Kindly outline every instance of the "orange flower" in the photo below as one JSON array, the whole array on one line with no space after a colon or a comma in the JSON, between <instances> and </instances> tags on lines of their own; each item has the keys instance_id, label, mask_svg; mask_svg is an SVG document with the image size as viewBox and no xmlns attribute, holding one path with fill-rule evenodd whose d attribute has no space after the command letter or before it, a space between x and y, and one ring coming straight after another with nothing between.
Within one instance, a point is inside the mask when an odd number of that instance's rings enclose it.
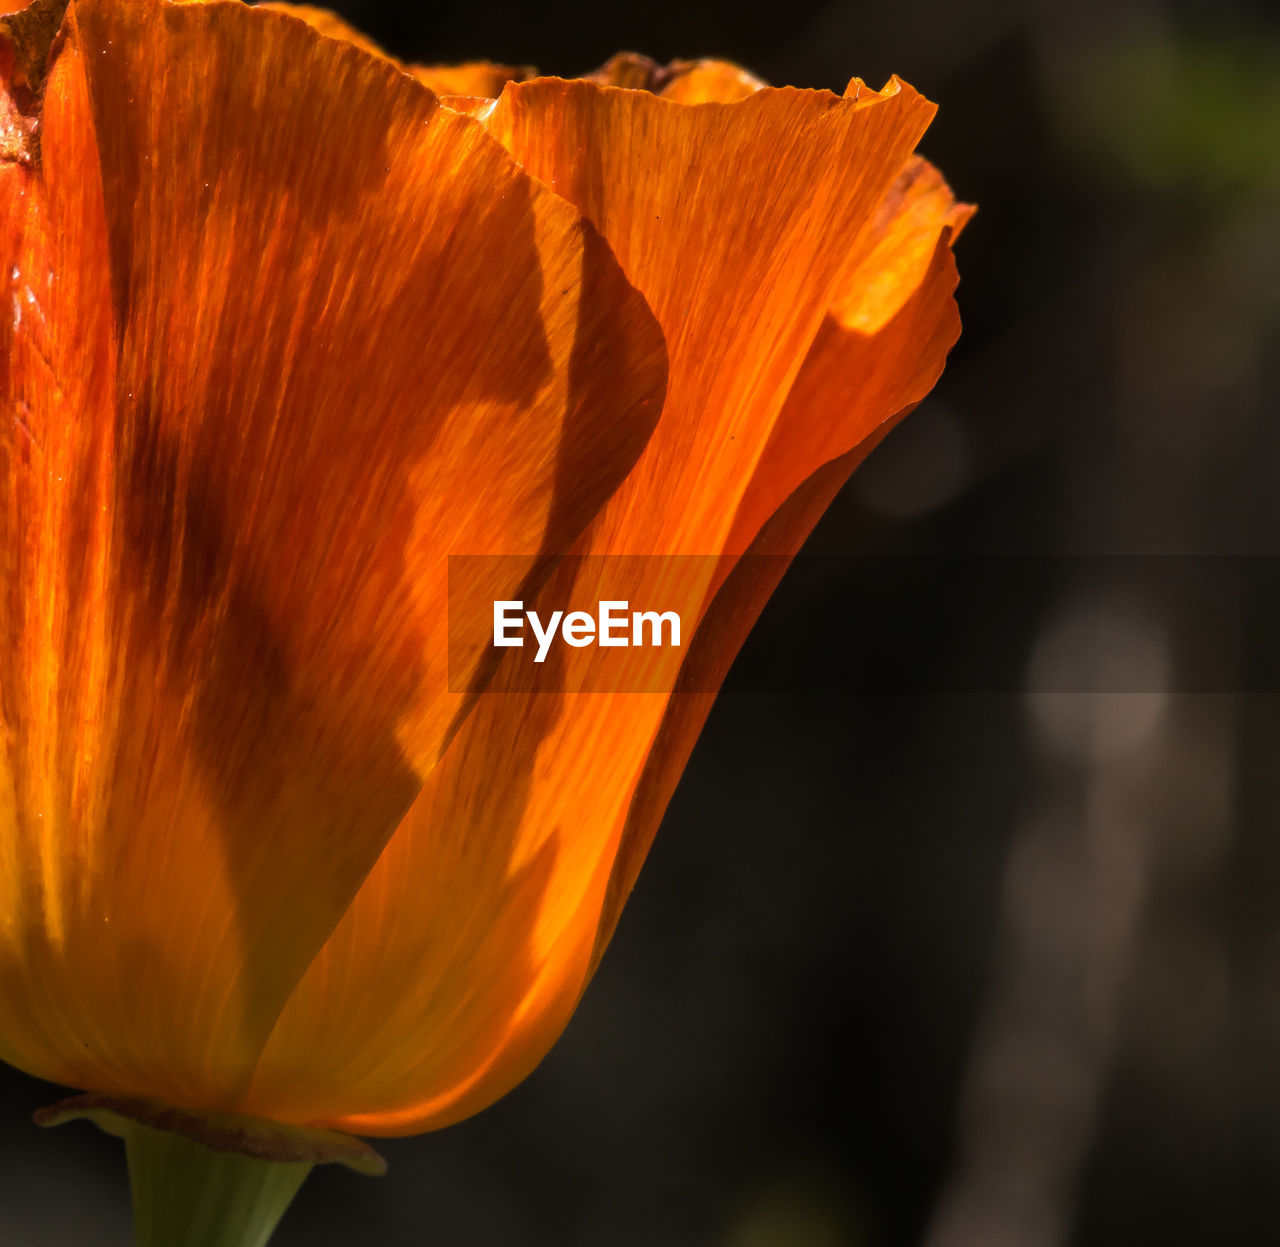
<instances>
[{"instance_id":1,"label":"orange flower","mask_svg":"<svg viewBox=\"0 0 1280 1247\"><path fill-rule=\"evenodd\" d=\"M913 150L934 110L904 83L830 93L767 88L731 65L618 58L592 79L564 81L486 65L405 70L326 13L136 0L41 0L0 27L0 227L6 280L0 351L0 1057L45 1079L96 1091L377 1135L429 1130L479 1110L524 1077L559 1034L598 963L719 682L782 569L856 463L931 388L958 333L950 244L968 216ZM450 690L443 639L448 554L494 554L494 600L556 583L555 557L564 554L700 554L682 591L697 605L677 692L549 695L527 688L527 666L462 655L475 696Z\"/></svg>"}]
</instances>

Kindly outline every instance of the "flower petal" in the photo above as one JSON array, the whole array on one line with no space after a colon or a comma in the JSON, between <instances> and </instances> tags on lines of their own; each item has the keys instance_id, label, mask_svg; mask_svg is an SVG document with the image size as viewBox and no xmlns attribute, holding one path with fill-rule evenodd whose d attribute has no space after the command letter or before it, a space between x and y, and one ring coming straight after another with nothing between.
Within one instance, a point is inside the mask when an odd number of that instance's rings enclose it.
<instances>
[{"instance_id":1,"label":"flower petal","mask_svg":"<svg viewBox=\"0 0 1280 1247\"><path fill-rule=\"evenodd\" d=\"M746 555L726 577L698 629L628 812L599 925L593 968L602 956L714 699L741 646L792 559L849 476L891 430L933 388L961 328L953 296L958 280L951 246L973 209L955 203L935 169L916 157L887 196L862 262L847 270L848 288L839 302L851 323L829 317L812 348L762 459L759 472L739 510L735 533L756 532ZM859 289L882 310L893 278L900 305L892 317L865 331L867 308L856 300ZM932 253L922 275L914 263L922 234L931 240ZM778 505L780 491L793 491ZM757 517L771 512L761 527Z\"/></svg>"},{"instance_id":2,"label":"flower petal","mask_svg":"<svg viewBox=\"0 0 1280 1247\"><path fill-rule=\"evenodd\" d=\"M510 66L480 61L451 65L435 65L404 64L333 12L316 6L266 0L255 7L283 12L300 19L324 36L344 41L387 60L440 96L453 96L486 98L498 95L507 81L522 81L535 76L536 70L530 66Z\"/></svg>"},{"instance_id":3,"label":"flower petal","mask_svg":"<svg viewBox=\"0 0 1280 1247\"><path fill-rule=\"evenodd\" d=\"M40 228L8 226L2 243L35 273L24 280L50 324L25 319L6 384L20 423L2 431L8 480L0 689L7 735L0 743L0 1002L0 1033L23 1067L55 1080L207 1108L232 1108L283 1000L344 909L463 716L465 699L447 693L443 621L447 553L516 554L508 595L576 537L640 452L660 408L665 363L660 330L592 227L526 175L480 130L389 65L283 15L231 3L171 6L148 0L84 0L74 6L46 92L41 177L5 166L11 218L49 204ZM114 379L75 364L92 328L95 351L108 331Z\"/></svg>"},{"instance_id":4,"label":"flower petal","mask_svg":"<svg viewBox=\"0 0 1280 1247\"><path fill-rule=\"evenodd\" d=\"M111 496L115 359L112 347L107 237L87 84L68 59L43 85L42 176L37 172L35 83L21 31L4 22L0 27L0 109L7 146L0 158L0 236L3 294L0 322L0 736L0 1027L0 1051L6 1061L42 1072L63 1073L70 1024L55 995L57 951L80 899L72 864L84 858L85 844L67 824L101 808L101 797L86 777L97 759L99 733L110 720L114 679L102 660L108 640L103 608L111 573L110 526L98 520Z\"/></svg>"},{"instance_id":5,"label":"flower petal","mask_svg":"<svg viewBox=\"0 0 1280 1247\"><path fill-rule=\"evenodd\" d=\"M660 93L665 97L681 103L690 104L707 102L728 103L736 101L765 88L766 84L738 66L728 62L709 59L679 63L679 72L673 74Z\"/></svg>"},{"instance_id":6,"label":"flower petal","mask_svg":"<svg viewBox=\"0 0 1280 1247\"><path fill-rule=\"evenodd\" d=\"M316 6L301 4L278 3L273 0L265 0L254 7L285 13L303 21L323 36L347 42L364 51L391 61L399 66L398 60L387 53L373 40L352 26L332 11Z\"/></svg>"},{"instance_id":7,"label":"flower petal","mask_svg":"<svg viewBox=\"0 0 1280 1247\"><path fill-rule=\"evenodd\" d=\"M479 61L452 65L407 65L405 71L438 95L480 98L492 98L500 94L506 83L525 81L535 76L537 71L531 66L512 66Z\"/></svg>"},{"instance_id":8,"label":"flower petal","mask_svg":"<svg viewBox=\"0 0 1280 1247\"><path fill-rule=\"evenodd\" d=\"M828 313L764 448L753 481L739 504L729 549L740 549L818 465L841 456L864 441L884 419L915 404L934 386L961 328L952 295L959 281L951 248L974 209L957 203L940 173L920 156L913 156L890 188L847 257Z\"/></svg>"},{"instance_id":9,"label":"flower petal","mask_svg":"<svg viewBox=\"0 0 1280 1247\"><path fill-rule=\"evenodd\" d=\"M610 242L630 280L643 292L667 335L671 374L663 417L644 455L591 533L591 553L717 553L723 550L733 513L834 294L846 255L908 158L934 108L897 79L877 94L855 81L844 99L818 91L760 90L734 103L684 106L643 91L602 88L583 80L541 79L508 86L484 123L525 168L577 206Z\"/></svg>"},{"instance_id":10,"label":"flower petal","mask_svg":"<svg viewBox=\"0 0 1280 1247\"><path fill-rule=\"evenodd\" d=\"M242 1111L296 1123L342 1122L349 1132L387 1135L446 1125L489 1103L528 1071L518 1060L530 1042L540 1058L561 1029L585 975L612 860L607 833L598 839L576 821L594 790L580 787L567 758L539 754L563 709L556 697L530 698L485 693L467 723L483 719L485 731L464 727L366 881L355 902L290 999L266 1047ZM588 785L626 724L617 720L580 760ZM563 819L525 816L533 802L541 815L553 794L542 786L545 777L559 785Z\"/></svg>"},{"instance_id":11,"label":"flower petal","mask_svg":"<svg viewBox=\"0 0 1280 1247\"><path fill-rule=\"evenodd\" d=\"M726 576L744 549L791 555L859 453L837 462L761 535L744 532L737 516L774 492L772 474L792 461L770 450L772 430L787 426L810 456L807 474L864 438L924 391L887 366L878 374L877 346L893 354L915 340L921 359L894 354L895 366L932 382L950 339L923 328L954 317L949 249L939 281L905 268L902 316L847 359L873 386L857 388L852 412L841 409L846 392L798 414L790 406L798 372L828 364L805 359L814 331L837 294L841 266L865 228L894 229L898 212L874 213L915 138L915 100L888 94L870 106L793 92L761 92L741 105L688 108L639 92L540 80L506 90L492 116L514 154L592 213L667 327L672 368L668 405L640 463L579 547L580 552L710 553ZM505 666L480 701L338 928L288 1004L265 1051L245 1111L373 1134L409 1133L458 1120L497 1098L534 1066L566 1023L612 925L712 697L708 694L522 694L516 668ZM717 684L766 595L745 575L721 587L686 659L697 689ZM696 560L695 604L713 590L713 558Z\"/></svg>"}]
</instances>

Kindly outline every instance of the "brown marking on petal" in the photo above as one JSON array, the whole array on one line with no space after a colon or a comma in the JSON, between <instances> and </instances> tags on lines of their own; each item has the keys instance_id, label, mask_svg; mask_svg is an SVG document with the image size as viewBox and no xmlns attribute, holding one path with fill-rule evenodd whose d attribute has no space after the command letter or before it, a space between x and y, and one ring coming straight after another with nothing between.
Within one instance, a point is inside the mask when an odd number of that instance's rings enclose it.
<instances>
[{"instance_id":1,"label":"brown marking on petal","mask_svg":"<svg viewBox=\"0 0 1280 1247\"><path fill-rule=\"evenodd\" d=\"M386 1160L363 1140L335 1131L296 1126L238 1114L193 1112L147 1098L84 1093L35 1111L35 1123L48 1128L78 1119L87 1119L112 1136L124 1138L133 1125L177 1135L215 1152L237 1154L279 1163L340 1164L364 1174L380 1176L386 1173Z\"/></svg>"},{"instance_id":2,"label":"brown marking on petal","mask_svg":"<svg viewBox=\"0 0 1280 1247\"><path fill-rule=\"evenodd\" d=\"M650 57L634 52L621 52L616 54L595 71L581 76L585 79L600 85L632 90L640 90L658 93L672 74L672 67L662 66Z\"/></svg>"},{"instance_id":3,"label":"brown marking on petal","mask_svg":"<svg viewBox=\"0 0 1280 1247\"><path fill-rule=\"evenodd\" d=\"M710 59L678 59L662 65L642 54L622 51L584 78L599 85L658 94L680 103L734 102L768 85L740 67L729 62Z\"/></svg>"},{"instance_id":4,"label":"brown marking on petal","mask_svg":"<svg viewBox=\"0 0 1280 1247\"><path fill-rule=\"evenodd\" d=\"M62 23L68 0L36 0L31 5L0 19L0 39L12 52L12 84L28 89L33 97L39 94L50 59L54 42Z\"/></svg>"},{"instance_id":5,"label":"brown marking on petal","mask_svg":"<svg viewBox=\"0 0 1280 1247\"><path fill-rule=\"evenodd\" d=\"M32 165L38 162L38 118L41 88L68 0L36 0L30 6L0 18L0 160Z\"/></svg>"}]
</instances>

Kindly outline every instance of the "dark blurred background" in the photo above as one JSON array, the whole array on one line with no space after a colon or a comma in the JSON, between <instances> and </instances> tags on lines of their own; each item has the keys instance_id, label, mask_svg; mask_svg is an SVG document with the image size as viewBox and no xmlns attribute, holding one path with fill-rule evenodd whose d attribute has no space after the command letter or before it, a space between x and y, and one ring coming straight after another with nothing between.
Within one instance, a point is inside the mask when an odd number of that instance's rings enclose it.
<instances>
[{"instance_id":1,"label":"dark blurred background","mask_svg":"<svg viewBox=\"0 0 1280 1247\"><path fill-rule=\"evenodd\" d=\"M629 47L661 59L708 54L734 58L771 81L840 89L855 72L876 86L896 71L942 106L922 149L981 211L958 245L964 335L936 392L879 450L833 507L751 638L705 731L603 968L566 1035L531 1079L494 1108L444 1133L385 1143L391 1174L379 1182L327 1168L308 1180L277 1243L456 1247L1114 1247L1280 1243L1280 877L1276 555L1280 550L1280 14L1273 2L953 0L513 4L427 6L352 0L341 11L395 53L416 60L500 59L574 75ZM25 1113L61 1093L6 1070L0 1078L2 1241L23 1246L129 1242L123 1149L85 1125L37 1132Z\"/></svg>"}]
</instances>

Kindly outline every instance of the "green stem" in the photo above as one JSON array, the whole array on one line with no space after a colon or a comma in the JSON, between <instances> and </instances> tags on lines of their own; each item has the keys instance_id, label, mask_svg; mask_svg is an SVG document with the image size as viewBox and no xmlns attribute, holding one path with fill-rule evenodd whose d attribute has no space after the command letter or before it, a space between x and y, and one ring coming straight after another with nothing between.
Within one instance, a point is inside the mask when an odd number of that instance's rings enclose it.
<instances>
[{"instance_id":1,"label":"green stem","mask_svg":"<svg viewBox=\"0 0 1280 1247\"><path fill-rule=\"evenodd\" d=\"M173 1133L130 1122L125 1134L134 1211L136 1247L264 1247L313 1164L272 1161L238 1153L218 1152Z\"/></svg>"},{"instance_id":2,"label":"green stem","mask_svg":"<svg viewBox=\"0 0 1280 1247\"><path fill-rule=\"evenodd\" d=\"M145 1097L86 1091L33 1114L38 1125L53 1126L83 1118L125 1142L133 1196L137 1247L263 1247L314 1164L339 1163L361 1174L385 1174L387 1162L363 1140L330 1129L293 1125L253 1116L176 1107Z\"/></svg>"}]
</instances>

